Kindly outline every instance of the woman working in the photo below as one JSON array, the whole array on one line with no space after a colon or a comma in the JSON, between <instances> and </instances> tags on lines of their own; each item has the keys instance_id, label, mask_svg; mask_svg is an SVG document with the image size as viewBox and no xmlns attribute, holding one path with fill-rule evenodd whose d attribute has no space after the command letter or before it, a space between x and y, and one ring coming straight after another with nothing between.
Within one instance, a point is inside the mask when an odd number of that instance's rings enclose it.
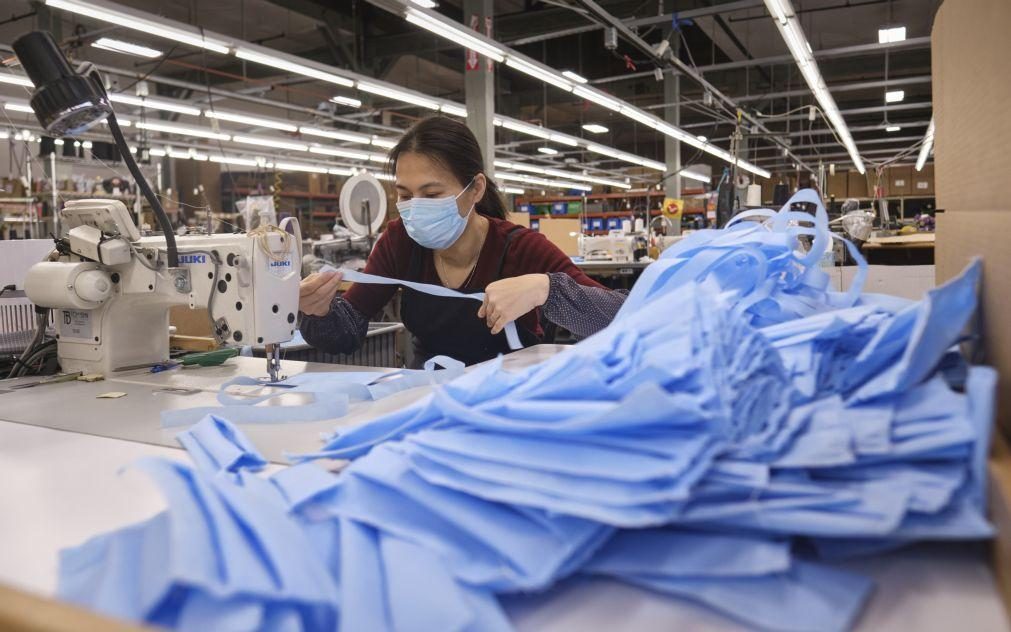
<instances>
[{"instance_id":1,"label":"woman working","mask_svg":"<svg viewBox=\"0 0 1011 632\"><path fill-rule=\"evenodd\" d=\"M506 222L504 206L495 183L486 176L477 140L464 124L438 116L419 122L406 133L390 153L401 219L390 221L368 259L364 272L389 278L441 285L464 293L487 292L483 305L469 299L438 297L405 288L401 308L403 322L413 336L416 367L433 355L447 355L471 365L509 351L502 328L514 319L524 347L539 342L543 334L538 321L538 308L550 321L583 338L607 326L625 299L625 294L606 289L585 275L566 255L539 233ZM311 274L300 283L301 333L308 343L329 353L351 353L365 340L368 320L380 311L396 290L396 286L356 283L341 297L336 296L342 276L337 272Z\"/></svg>"}]
</instances>

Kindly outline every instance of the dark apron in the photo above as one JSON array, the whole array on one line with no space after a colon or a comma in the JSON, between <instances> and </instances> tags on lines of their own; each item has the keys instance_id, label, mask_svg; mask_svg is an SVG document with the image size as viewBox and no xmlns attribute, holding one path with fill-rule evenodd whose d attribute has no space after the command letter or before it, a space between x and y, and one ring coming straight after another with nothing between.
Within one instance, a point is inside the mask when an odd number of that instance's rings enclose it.
<instances>
[{"instance_id":1,"label":"dark apron","mask_svg":"<svg viewBox=\"0 0 1011 632\"><path fill-rule=\"evenodd\" d=\"M412 335L414 350L414 361L411 368L419 368L428 359L437 355L446 355L470 365L494 358L510 351L504 332L492 336L486 321L476 316L480 305L476 300L462 298L434 296L404 287L401 305L401 314L403 322ZM423 248L414 243L406 280L420 282ZM502 270L511 240L520 227L516 227L506 235L503 252L493 281L501 278ZM539 343L540 339L532 332L517 324L520 339L524 347Z\"/></svg>"}]
</instances>

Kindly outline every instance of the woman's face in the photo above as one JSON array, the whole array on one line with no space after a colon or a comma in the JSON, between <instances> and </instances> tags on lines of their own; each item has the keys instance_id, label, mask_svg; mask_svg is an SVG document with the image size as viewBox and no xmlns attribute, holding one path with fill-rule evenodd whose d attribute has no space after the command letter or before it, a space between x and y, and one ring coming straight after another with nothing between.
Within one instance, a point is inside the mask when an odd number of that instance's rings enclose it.
<instances>
[{"instance_id":1,"label":"woman's face","mask_svg":"<svg viewBox=\"0 0 1011 632\"><path fill-rule=\"evenodd\" d=\"M470 210L484 195L486 182L484 174L478 174L468 189L460 194L468 183L459 181L452 172L439 162L424 155L412 152L405 152L398 157L396 165L395 184L399 202L403 202L416 198L442 198L460 195L456 202L460 215L465 217Z\"/></svg>"}]
</instances>

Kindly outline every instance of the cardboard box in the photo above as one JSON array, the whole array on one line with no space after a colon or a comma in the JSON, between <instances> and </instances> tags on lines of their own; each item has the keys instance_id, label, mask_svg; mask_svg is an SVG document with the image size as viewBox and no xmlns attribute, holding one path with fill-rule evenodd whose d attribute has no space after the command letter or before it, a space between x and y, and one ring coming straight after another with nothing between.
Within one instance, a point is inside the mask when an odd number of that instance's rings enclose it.
<instances>
[{"instance_id":1,"label":"cardboard box","mask_svg":"<svg viewBox=\"0 0 1011 632\"><path fill-rule=\"evenodd\" d=\"M847 178L847 197L854 198L865 198L870 197L870 189L867 175L861 175L857 170L848 171Z\"/></svg>"},{"instance_id":2,"label":"cardboard box","mask_svg":"<svg viewBox=\"0 0 1011 632\"><path fill-rule=\"evenodd\" d=\"M572 256L578 255L578 236L581 231L580 220L576 218L542 217L539 222L539 232L545 236L567 255Z\"/></svg>"},{"instance_id":3,"label":"cardboard box","mask_svg":"<svg viewBox=\"0 0 1011 632\"><path fill-rule=\"evenodd\" d=\"M827 196L833 196L838 200L845 200L848 196L848 174L845 172L837 172L836 175L827 175Z\"/></svg>"},{"instance_id":4,"label":"cardboard box","mask_svg":"<svg viewBox=\"0 0 1011 632\"><path fill-rule=\"evenodd\" d=\"M517 212L508 212L506 220L516 225L530 228L530 217L529 213Z\"/></svg>"},{"instance_id":5,"label":"cardboard box","mask_svg":"<svg viewBox=\"0 0 1011 632\"><path fill-rule=\"evenodd\" d=\"M923 196L933 196L935 192L934 183L934 170L933 165L925 165L923 169L917 172L914 168L912 172L912 190L910 195L914 197Z\"/></svg>"},{"instance_id":6,"label":"cardboard box","mask_svg":"<svg viewBox=\"0 0 1011 632\"><path fill-rule=\"evenodd\" d=\"M328 176L325 174L320 174L312 173L308 175L308 180L307 185L308 193L312 195L325 194L328 192Z\"/></svg>"},{"instance_id":7,"label":"cardboard box","mask_svg":"<svg viewBox=\"0 0 1011 632\"><path fill-rule=\"evenodd\" d=\"M981 322L985 352L984 362L996 367L1000 374L998 407L999 423L1007 436L1011 436L1011 328L1008 324L1008 317L1011 313L1011 244L1011 208L1004 210L982 211L946 211L936 213L936 234L935 257L938 285L959 274L975 255L983 257L983 278Z\"/></svg>"},{"instance_id":8,"label":"cardboard box","mask_svg":"<svg viewBox=\"0 0 1011 632\"><path fill-rule=\"evenodd\" d=\"M170 325L176 327L176 334L182 336L208 337L213 336L211 325L207 310L203 308L191 309L185 306L177 306L170 307Z\"/></svg>"},{"instance_id":9,"label":"cardboard box","mask_svg":"<svg viewBox=\"0 0 1011 632\"><path fill-rule=\"evenodd\" d=\"M999 590L1006 607L1011 615L1011 449L1002 437L995 436L991 459L989 463L989 487L990 491L989 508L990 518L998 533L992 544L992 565Z\"/></svg>"},{"instance_id":10,"label":"cardboard box","mask_svg":"<svg viewBox=\"0 0 1011 632\"><path fill-rule=\"evenodd\" d=\"M1007 194L1008 150L1011 145L1011 127L1007 115L1007 107L1011 100L1011 83L1008 79L1008 61L1011 57L1011 39L1007 36L1011 21L1011 3L1006 0L945 0L938 10L932 32L932 67L934 120L936 125L934 148L935 185L938 209L961 210L1011 209Z\"/></svg>"},{"instance_id":11,"label":"cardboard box","mask_svg":"<svg viewBox=\"0 0 1011 632\"><path fill-rule=\"evenodd\" d=\"M886 197L902 197L910 195L912 188L912 168L907 165L902 167L892 167L888 169L885 190Z\"/></svg>"},{"instance_id":12,"label":"cardboard box","mask_svg":"<svg viewBox=\"0 0 1011 632\"><path fill-rule=\"evenodd\" d=\"M1006 0L945 0L937 11L932 31L932 72L935 131L934 150L934 185L938 208L937 223L936 264L938 284L951 278L974 256L983 256L980 323L985 362L998 369L998 426L1005 435L1011 435L1011 328L1007 323L1011 308L1011 202L1007 196L1007 147L1011 145L1011 122L1004 111L1011 100L1011 81L1007 81L1007 59L1011 58L1011 38L1006 37L1011 20L1011 3ZM1006 608L1011 614L1011 455L999 434L995 439L990 468L990 518L997 531L992 548L992 568Z\"/></svg>"}]
</instances>

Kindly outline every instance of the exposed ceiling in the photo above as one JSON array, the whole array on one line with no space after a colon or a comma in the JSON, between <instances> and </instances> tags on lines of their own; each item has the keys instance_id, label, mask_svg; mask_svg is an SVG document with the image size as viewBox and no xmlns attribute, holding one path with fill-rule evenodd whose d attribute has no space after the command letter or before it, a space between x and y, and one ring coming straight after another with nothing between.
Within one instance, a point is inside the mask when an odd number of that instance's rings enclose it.
<instances>
[{"instance_id":1,"label":"exposed ceiling","mask_svg":"<svg viewBox=\"0 0 1011 632\"><path fill-rule=\"evenodd\" d=\"M921 139L931 116L929 33L939 0L792 0L822 72L863 156L873 166ZM317 0L121 0L121 4L374 77L428 94L463 102L464 50L362 0L339 2ZM632 28L651 45L666 39L680 47L680 59L698 69L709 82L763 120L769 129L791 140L795 153L815 166L820 160L845 165L849 160L823 120L809 121L805 108L814 101L761 0L616 0L597 2L618 19L649 22ZM1 0L0 5L0 43L8 44L30 28L53 26L64 43L72 47L107 35L170 51L164 60L151 61L85 46L74 49L77 57L115 68L302 106L305 110L284 113L261 104L213 96L216 104L303 121L317 108L341 116L342 125L388 134L427 114L424 109L388 101L366 101L362 110L335 107L327 101L334 93L334 86L179 45L62 11L51 11L27 0ZM590 79L594 86L662 116L664 85L653 76L653 65L624 40L614 52L604 49L604 31L570 1L507 0L495 2L495 38L558 70L571 69ZM663 160L664 139L658 132L500 65L496 74L496 112L597 141L655 160ZM703 103L704 91L690 79L681 79L681 126L727 148L734 118ZM501 153L559 166L566 157L576 158L579 164L617 170L629 167L577 149L548 158L537 153L538 142L499 128L496 139ZM755 134L747 140L748 159L771 170L790 168L779 149ZM907 28L907 42L887 50L877 44L878 27L901 24ZM190 101L207 101L207 92L159 83L157 93ZM904 101L885 109L886 79L905 92ZM458 21L463 18L460 1L442 0L437 11ZM602 123L610 132L596 137L581 130L581 123ZM902 129L884 132L885 121ZM721 169L718 159L699 158ZM121 75L120 88L134 80ZM696 153L686 146L684 160Z\"/></svg>"}]
</instances>

